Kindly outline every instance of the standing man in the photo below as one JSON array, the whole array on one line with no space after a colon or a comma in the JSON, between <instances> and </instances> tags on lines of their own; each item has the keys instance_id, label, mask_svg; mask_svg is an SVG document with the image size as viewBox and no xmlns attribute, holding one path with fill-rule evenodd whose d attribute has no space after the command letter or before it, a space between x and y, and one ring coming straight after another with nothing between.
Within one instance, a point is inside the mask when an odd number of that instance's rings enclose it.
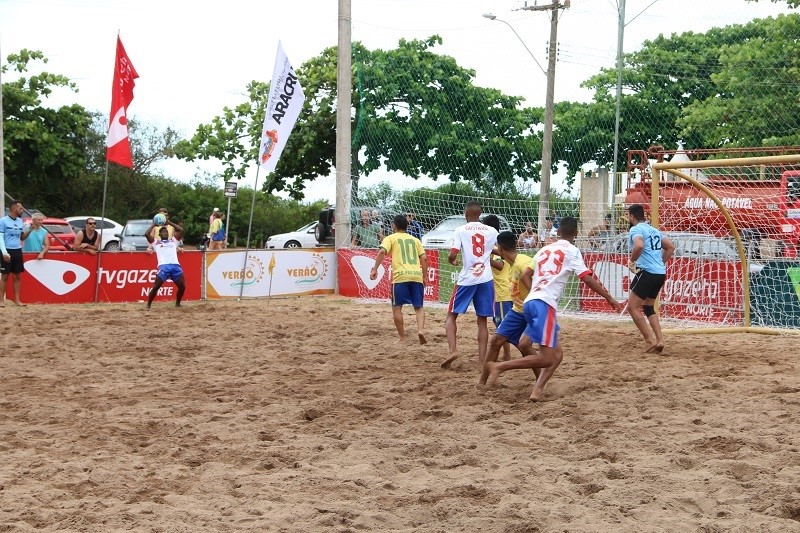
<instances>
[{"instance_id":1,"label":"standing man","mask_svg":"<svg viewBox=\"0 0 800 533\"><path fill-rule=\"evenodd\" d=\"M377 222L372 222L369 210L362 210L360 214L361 218L360 223L352 228L352 246L359 246L365 248L378 248L384 236L381 227Z\"/></svg>"},{"instance_id":2,"label":"standing man","mask_svg":"<svg viewBox=\"0 0 800 533\"><path fill-rule=\"evenodd\" d=\"M99 232L96 231L96 221L92 218L86 218L84 229L78 231L73 246L73 250L77 252L87 253L93 255L97 254L101 246L101 240Z\"/></svg>"},{"instance_id":3,"label":"standing man","mask_svg":"<svg viewBox=\"0 0 800 533\"><path fill-rule=\"evenodd\" d=\"M479 366L483 366L487 350L488 334L487 317L494 317L494 284L490 258L492 250L496 244L498 232L493 228L480 222L482 207L477 201L470 201L465 206L464 213L467 223L455 229L453 245L448 257L449 263L454 266L464 263L454 286L449 305L446 321L446 331L449 348L449 357L441 363L441 368L448 368L459 356L457 349L457 319L459 314L463 314L467 311L469 304L473 304L477 318L478 334L478 352ZM460 251L461 263L457 258Z\"/></svg>"},{"instance_id":4,"label":"standing man","mask_svg":"<svg viewBox=\"0 0 800 533\"><path fill-rule=\"evenodd\" d=\"M501 373L507 370L528 368L541 369L529 400L534 401L541 399L545 385L553 374L563 358L563 350L558 341L559 328L556 315L557 302L570 276L574 273L595 292L604 298L614 310L620 311L622 307L593 275L592 271L586 267L580 251L573 243L578 232L578 221L573 217L565 217L561 219L558 231L559 240L542 248L533 258L533 277L530 291L524 301L523 313L527 324L518 346L523 354L529 354L519 359L499 362L487 361L480 382L487 378L489 384L494 384ZM532 342L540 346L538 354L532 349Z\"/></svg>"},{"instance_id":5,"label":"standing man","mask_svg":"<svg viewBox=\"0 0 800 533\"><path fill-rule=\"evenodd\" d=\"M420 222L416 220L413 212L407 212L406 217L408 222L408 226L407 233L417 238L417 239L421 239L423 235L424 231L422 226Z\"/></svg>"},{"instance_id":6,"label":"standing man","mask_svg":"<svg viewBox=\"0 0 800 533\"><path fill-rule=\"evenodd\" d=\"M9 204L9 215L0 218L0 262L0 308L5 306L6 283L9 275L13 275L14 303L18 306L25 306L20 302L21 274L24 270L21 236L24 228L21 216L23 209L22 203L14 201Z\"/></svg>"},{"instance_id":7,"label":"standing man","mask_svg":"<svg viewBox=\"0 0 800 533\"><path fill-rule=\"evenodd\" d=\"M152 222L145 234L146 238L152 247L156 254L159 267L154 284L148 295L147 310L150 310L153 301L163 283L169 279L173 280L178 289L176 296L176 307L180 307L185 288L184 275L178 259L177 254L179 250L178 241L170 237L167 226L171 226L174 231L183 231L182 227L168 220L165 225L160 227L158 241L153 238L152 233L156 226Z\"/></svg>"},{"instance_id":8,"label":"standing man","mask_svg":"<svg viewBox=\"0 0 800 533\"><path fill-rule=\"evenodd\" d=\"M645 221L644 209L642 205L636 204L629 207L628 220L631 225L628 241L631 252L629 268L635 275L630 284L630 291L628 303L628 311L646 343L645 353L663 353L664 345L659 317L654 305L664 284L666 271L665 263L674 254L674 246L671 241Z\"/></svg>"},{"instance_id":9,"label":"standing man","mask_svg":"<svg viewBox=\"0 0 800 533\"><path fill-rule=\"evenodd\" d=\"M43 259L45 254L49 251L50 245L47 229L43 227L43 222L44 216L40 213L34 213L32 217L31 225L25 230L21 236L23 247L23 252L33 252L38 253L37 260Z\"/></svg>"},{"instance_id":10,"label":"standing man","mask_svg":"<svg viewBox=\"0 0 800 533\"><path fill-rule=\"evenodd\" d=\"M406 218L401 215L396 215L393 223L394 233L383 239L373 267L371 268L370 279L377 280L377 270L386 255L391 255L392 273L392 292L391 297L393 320L401 341L405 341L406 337L402 312L402 306L409 303L414 309L416 317L419 343L426 344L425 329L425 318L423 306L424 294L424 282L428 268L426 256L419 239L407 233L408 223Z\"/></svg>"}]
</instances>

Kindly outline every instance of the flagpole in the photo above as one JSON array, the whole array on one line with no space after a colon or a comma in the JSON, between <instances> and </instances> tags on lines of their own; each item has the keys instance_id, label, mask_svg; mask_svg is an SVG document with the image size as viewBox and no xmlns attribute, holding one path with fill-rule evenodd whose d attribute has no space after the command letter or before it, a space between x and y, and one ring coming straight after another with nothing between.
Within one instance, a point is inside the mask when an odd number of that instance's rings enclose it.
<instances>
[{"instance_id":1,"label":"flagpole","mask_svg":"<svg viewBox=\"0 0 800 533\"><path fill-rule=\"evenodd\" d=\"M2 74L1 74L3 59L0 51L0 206L4 207L6 204L4 183L5 179L4 168L4 139L3 132L4 128L3 117L2 94ZM4 213L4 209L0 209L0 213Z\"/></svg>"},{"instance_id":2,"label":"flagpole","mask_svg":"<svg viewBox=\"0 0 800 533\"><path fill-rule=\"evenodd\" d=\"M103 229L104 223L101 223L99 238L99 244L97 256L96 278L94 299L94 303L99 303L99 291L101 276L102 261L103 243ZM101 213L101 221L105 221L105 216L107 192L107 186L109 170L109 163L106 159L103 191ZM107 140L108 138L108 132L107 134Z\"/></svg>"},{"instance_id":3,"label":"flagpole","mask_svg":"<svg viewBox=\"0 0 800 533\"><path fill-rule=\"evenodd\" d=\"M241 272L241 280L238 301L242 301L244 283L247 263L249 253L251 232L255 201L257 190L257 186L260 169L260 164L257 169L254 186L248 225L248 230L243 264Z\"/></svg>"}]
</instances>

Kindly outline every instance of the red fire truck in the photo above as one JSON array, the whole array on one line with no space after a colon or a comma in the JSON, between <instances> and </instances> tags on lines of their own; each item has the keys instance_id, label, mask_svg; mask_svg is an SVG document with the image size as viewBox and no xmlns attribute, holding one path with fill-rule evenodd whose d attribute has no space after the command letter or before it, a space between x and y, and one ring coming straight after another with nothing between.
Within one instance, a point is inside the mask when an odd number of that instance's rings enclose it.
<instances>
[{"instance_id":1,"label":"red fire truck","mask_svg":"<svg viewBox=\"0 0 800 533\"><path fill-rule=\"evenodd\" d=\"M785 257L796 257L800 238L800 166L783 166L756 168L758 174L753 176L735 176L703 171L701 182L715 193L730 213L743 239L756 241L767 238L776 240L778 253ZM731 233L720 209L705 193L684 180L668 180L663 172L659 186L659 225L663 231L701 232L723 237ZM653 159L661 163L670 155L674 161L675 154L684 154L693 160L704 159L709 155L730 154L780 155L800 152L800 147L748 148L720 150L665 150L659 145L646 150L633 150L628 152L628 180L625 205L642 204L648 212L651 204L651 187L650 164ZM730 172L737 172L733 166Z\"/></svg>"}]
</instances>

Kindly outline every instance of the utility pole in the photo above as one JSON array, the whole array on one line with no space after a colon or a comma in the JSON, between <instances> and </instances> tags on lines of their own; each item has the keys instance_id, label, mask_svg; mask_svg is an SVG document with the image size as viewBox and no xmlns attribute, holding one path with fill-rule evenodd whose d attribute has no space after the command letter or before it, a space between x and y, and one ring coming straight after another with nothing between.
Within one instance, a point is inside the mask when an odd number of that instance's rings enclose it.
<instances>
[{"instance_id":1,"label":"utility pole","mask_svg":"<svg viewBox=\"0 0 800 533\"><path fill-rule=\"evenodd\" d=\"M611 186L612 194L612 207L616 199L616 195L620 192L617 187L617 164L619 149L619 140L621 105L622 83L623 57L623 47L625 20L625 0L618 0L618 34L617 57L617 83L616 87L614 144L613 151L612 172L611 176L612 182Z\"/></svg>"},{"instance_id":2,"label":"utility pole","mask_svg":"<svg viewBox=\"0 0 800 533\"><path fill-rule=\"evenodd\" d=\"M525 6L519 9L531 11L551 11L551 28L548 57L547 85L542 153L542 166L540 180L540 191L538 221L538 233L544 230L545 217L549 215L549 199L552 158L552 142L554 106L554 91L557 45L557 32L559 9L563 7L568 8L571 0L564 0L563 4L558 0L554 0L552 4L543 5Z\"/></svg>"},{"instance_id":3,"label":"utility pole","mask_svg":"<svg viewBox=\"0 0 800 533\"><path fill-rule=\"evenodd\" d=\"M336 172L335 245L336 249L346 246L347 240L350 233L350 212L351 172L351 118L352 96L352 53L351 30L351 0L338 0L338 43L337 66L337 103L336 126Z\"/></svg>"}]
</instances>

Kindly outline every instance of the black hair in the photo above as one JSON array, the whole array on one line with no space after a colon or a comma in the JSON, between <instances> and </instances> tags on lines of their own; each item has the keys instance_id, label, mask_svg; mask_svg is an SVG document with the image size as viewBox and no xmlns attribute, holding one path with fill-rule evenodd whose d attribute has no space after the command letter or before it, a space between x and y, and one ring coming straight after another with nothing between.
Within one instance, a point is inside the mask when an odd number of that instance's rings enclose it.
<instances>
[{"instance_id":1,"label":"black hair","mask_svg":"<svg viewBox=\"0 0 800 533\"><path fill-rule=\"evenodd\" d=\"M498 246L504 250L512 250L516 249L516 242L517 240L513 232L509 231L503 231L498 234L497 241Z\"/></svg>"},{"instance_id":2,"label":"black hair","mask_svg":"<svg viewBox=\"0 0 800 533\"><path fill-rule=\"evenodd\" d=\"M644 207L639 204L635 204L628 207L629 214L633 216L636 220L641 221L645 219L644 211Z\"/></svg>"},{"instance_id":3,"label":"black hair","mask_svg":"<svg viewBox=\"0 0 800 533\"><path fill-rule=\"evenodd\" d=\"M488 214L482 218L482 222L498 231L499 231L500 227L500 223L499 219L496 215L492 214Z\"/></svg>"},{"instance_id":4,"label":"black hair","mask_svg":"<svg viewBox=\"0 0 800 533\"><path fill-rule=\"evenodd\" d=\"M395 226L398 230L402 230L405 231L408 227L408 222L405 216L401 214L399 214L394 217L393 222Z\"/></svg>"},{"instance_id":5,"label":"black hair","mask_svg":"<svg viewBox=\"0 0 800 533\"><path fill-rule=\"evenodd\" d=\"M572 237L577 235L578 231L578 221L576 218L569 216L561 218L559 226L559 235L566 237Z\"/></svg>"}]
</instances>

